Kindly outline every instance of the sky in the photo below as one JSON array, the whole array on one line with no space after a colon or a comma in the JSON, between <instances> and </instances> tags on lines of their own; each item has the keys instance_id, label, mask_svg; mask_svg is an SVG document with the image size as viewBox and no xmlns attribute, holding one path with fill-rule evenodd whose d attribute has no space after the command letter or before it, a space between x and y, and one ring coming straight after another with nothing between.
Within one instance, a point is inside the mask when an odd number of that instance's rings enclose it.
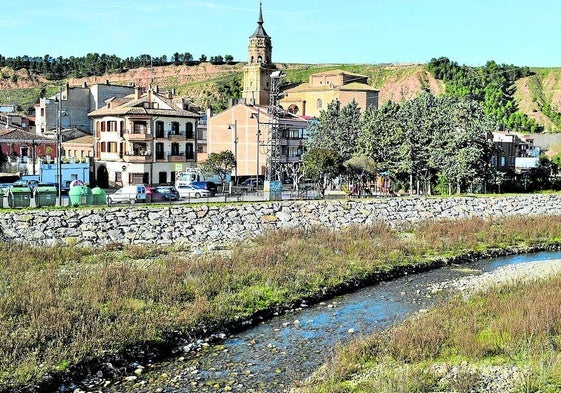
<instances>
[{"instance_id":1,"label":"sky","mask_svg":"<svg viewBox=\"0 0 561 393\"><path fill-rule=\"evenodd\" d=\"M274 63L335 64L425 63L443 56L460 64L478 66L492 60L500 64L535 67L561 67L560 33L561 0L301 0L261 0L265 30L272 39ZM158 56L189 52L197 61L203 53L206 57L232 55L235 61L247 61L248 38L256 30L260 0L0 0L0 54L6 57L50 55L54 57L84 56L89 53L115 55L122 58L144 54Z\"/></svg>"}]
</instances>

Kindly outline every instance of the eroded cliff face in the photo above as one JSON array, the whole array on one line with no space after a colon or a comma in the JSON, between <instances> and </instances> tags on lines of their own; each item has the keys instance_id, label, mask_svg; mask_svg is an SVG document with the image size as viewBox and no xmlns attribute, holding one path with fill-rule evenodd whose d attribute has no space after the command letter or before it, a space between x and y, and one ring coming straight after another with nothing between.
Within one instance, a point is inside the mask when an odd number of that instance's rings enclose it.
<instances>
[{"instance_id":1,"label":"eroded cliff face","mask_svg":"<svg viewBox=\"0 0 561 393\"><path fill-rule=\"evenodd\" d=\"M165 90L176 89L178 93L191 97L195 102L203 100L205 96L217 90L216 82L232 76L242 79L244 63L217 65L202 63L197 65L187 66L183 65L175 66L147 67L128 70L125 72L67 80L70 85L76 85L103 83L121 84L126 85L133 83L138 86L156 85ZM336 68L352 68L351 72L369 76L369 83L379 90L379 104L381 105L388 101L400 102L415 98L422 89L427 89L436 94L442 94L445 89L442 81L436 80L426 69L425 64L388 64L340 66L335 64L323 65L295 64L279 64L278 67L289 71L296 70L305 80L307 72L311 73ZM515 102L521 111L549 130L556 128L542 111L543 105L548 104L557 112L561 112L561 68L534 69L535 75L521 79L516 82ZM57 82L49 81L40 75L32 75L26 70L15 70L5 67L0 70L0 91L33 88L56 85Z\"/></svg>"}]
</instances>

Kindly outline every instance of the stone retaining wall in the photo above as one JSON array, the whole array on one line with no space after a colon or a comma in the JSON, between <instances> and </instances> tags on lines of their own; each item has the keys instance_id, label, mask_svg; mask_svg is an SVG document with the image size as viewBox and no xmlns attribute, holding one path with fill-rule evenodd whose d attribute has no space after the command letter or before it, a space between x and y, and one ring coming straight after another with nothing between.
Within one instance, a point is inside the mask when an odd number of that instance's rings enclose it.
<instances>
[{"instance_id":1,"label":"stone retaining wall","mask_svg":"<svg viewBox=\"0 0 561 393\"><path fill-rule=\"evenodd\" d=\"M166 244L185 243L195 246L215 244L219 245L250 238L262 233L267 229L319 225L337 229L352 224L368 224L381 220L393 225L427 219L461 218L475 216L484 218L514 215L536 215L561 214L561 194L539 195L530 195L499 197L416 198L404 197L352 200L319 200L236 203L225 205L194 205L130 206L24 210L0 210L0 239L11 240L43 245L71 244L95 246L112 243L135 244Z\"/></svg>"}]
</instances>

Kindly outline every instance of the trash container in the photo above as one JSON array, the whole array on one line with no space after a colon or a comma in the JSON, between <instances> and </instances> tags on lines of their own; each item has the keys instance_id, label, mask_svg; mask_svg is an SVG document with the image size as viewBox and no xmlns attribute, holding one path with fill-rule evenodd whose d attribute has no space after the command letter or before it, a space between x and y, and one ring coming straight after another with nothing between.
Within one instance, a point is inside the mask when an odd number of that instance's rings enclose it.
<instances>
[{"instance_id":1,"label":"trash container","mask_svg":"<svg viewBox=\"0 0 561 393\"><path fill-rule=\"evenodd\" d=\"M55 206L57 201L57 188L54 186L43 186L39 185L35 188L34 193L35 204L37 207L48 206Z\"/></svg>"},{"instance_id":2,"label":"trash container","mask_svg":"<svg viewBox=\"0 0 561 393\"><path fill-rule=\"evenodd\" d=\"M96 187L92 189L93 203L95 205L105 205L106 203L106 191L99 187Z\"/></svg>"},{"instance_id":3,"label":"trash container","mask_svg":"<svg viewBox=\"0 0 561 393\"><path fill-rule=\"evenodd\" d=\"M71 188L68 193L69 197L70 205L72 206L89 205L93 205L93 199L92 190L88 186L83 185L79 186L75 186Z\"/></svg>"},{"instance_id":4,"label":"trash container","mask_svg":"<svg viewBox=\"0 0 561 393\"><path fill-rule=\"evenodd\" d=\"M18 187L13 186L9 188L8 195L8 204L10 208L18 208L29 207L31 198L31 192L30 188L26 186Z\"/></svg>"}]
</instances>

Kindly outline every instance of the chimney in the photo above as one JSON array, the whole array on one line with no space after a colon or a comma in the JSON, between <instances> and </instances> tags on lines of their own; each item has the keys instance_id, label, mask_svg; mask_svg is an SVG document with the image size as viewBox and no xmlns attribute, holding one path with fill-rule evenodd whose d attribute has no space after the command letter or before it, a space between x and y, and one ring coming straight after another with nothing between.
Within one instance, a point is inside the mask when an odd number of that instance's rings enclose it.
<instances>
[{"instance_id":1,"label":"chimney","mask_svg":"<svg viewBox=\"0 0 561 393\"><path fill-rule=\"evenodd\" d=\"M87 82L83 82L82 87L83 88L87 88Z\"/></svg>"},{"instance_id":2,"label":"chimney","mask_svg":"<svg viewBox=\"0 0 561 393\"><path fill-rule=\"evenodd\" d=\"M110 84L108 78L105 82L106 85L109 85Z\"/></svg>"},{"instance_id":3,"label":"chimney","mask_svg":"<svg viewBox=\"0 0 561 393\"><path fill-rule=\"evenodd\" d=\"M142 94L141 88L139 87L135 87L135 97L136 99L140 99Z\"/></svg>"}]
</instances>

